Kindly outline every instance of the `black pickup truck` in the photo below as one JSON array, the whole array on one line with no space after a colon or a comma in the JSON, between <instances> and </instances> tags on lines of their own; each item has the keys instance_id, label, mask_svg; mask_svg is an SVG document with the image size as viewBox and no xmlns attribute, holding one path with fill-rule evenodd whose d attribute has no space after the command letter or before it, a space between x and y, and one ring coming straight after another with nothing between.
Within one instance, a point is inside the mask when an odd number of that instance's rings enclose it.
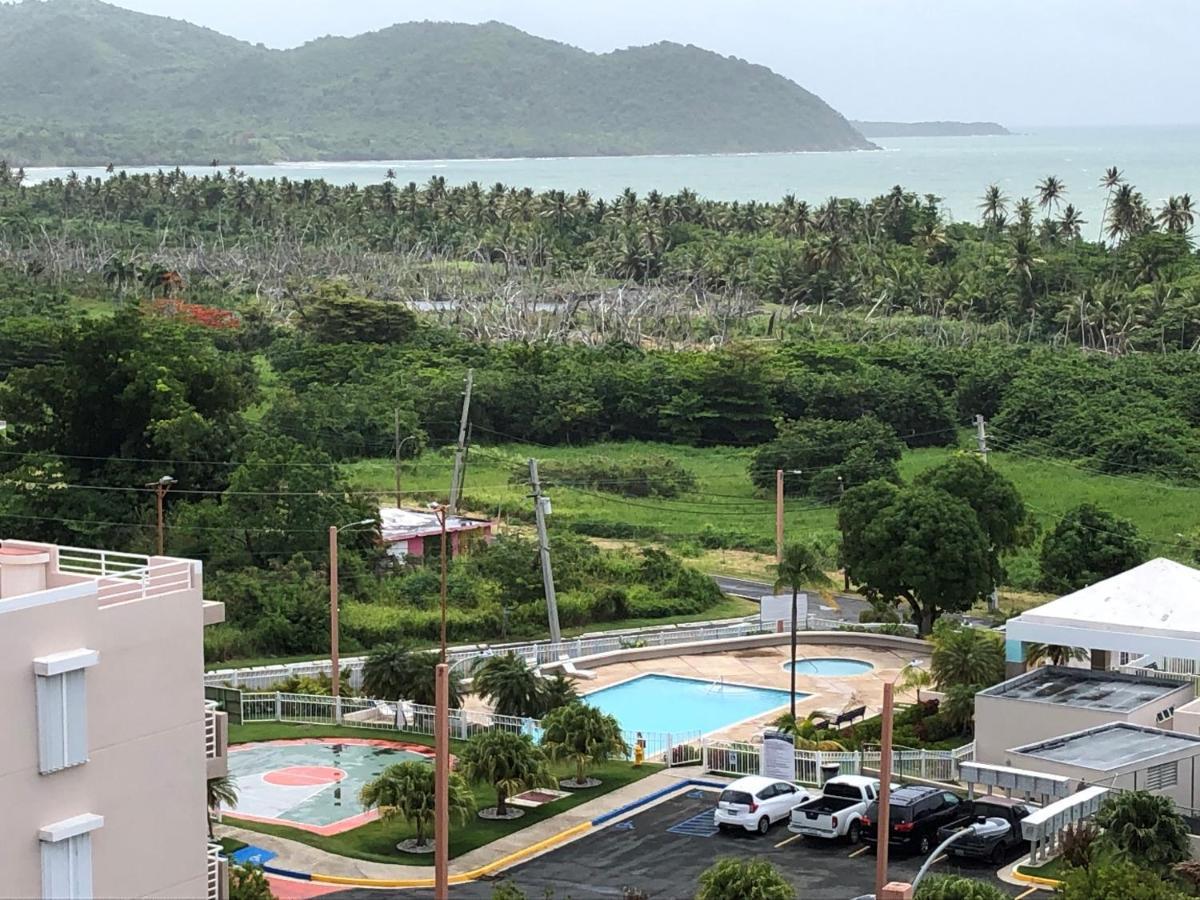
<instances>
[{"instance_id":1,"label":"black pickup truck","mask_svg":"<svg viewBox=\"0 0 1200 900\"><path fill-rule=\"evenodd\" d=\"M998 866L1008 861L1018 848L1023 848L1028 844L1022 836L1021 823L1036 808L1024 801L997 796L985 796L963 803L965 815L941 827L936 835L938 843L972 825L979 826L974 833L959 838L947 847L947 853L958 857L987 860Z\"/></svg>"}]
</instances>

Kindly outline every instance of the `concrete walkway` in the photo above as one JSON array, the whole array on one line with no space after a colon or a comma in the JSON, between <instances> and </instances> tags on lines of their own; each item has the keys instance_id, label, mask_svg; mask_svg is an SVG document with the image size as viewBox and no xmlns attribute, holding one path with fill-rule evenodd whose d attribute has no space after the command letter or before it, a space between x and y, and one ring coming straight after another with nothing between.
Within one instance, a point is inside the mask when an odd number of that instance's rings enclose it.
<instances>
[{"instance_id":1,"label":"concrete walkway","mask_svg":"<svg viewBox=\"0 0 1200 900\"><path fill-rule=\"evenodd\" d=\"M568 829L591 821L598 816L659 790L680 784L699 773L696 767L664 770L612 791L550 818L542 820L453 859L450 864L450 875L473 871L547 839ZM337 855L299 842L233 826L217 825L217 837L231 837L279 854L268 865L301 872L348 877L396 880L433 878L433 867L378 863ZM728 779L705 775L705 779L724 781ZM534 853L519 861L524 861L539 854Z\"/></svg>"}]
</instances>

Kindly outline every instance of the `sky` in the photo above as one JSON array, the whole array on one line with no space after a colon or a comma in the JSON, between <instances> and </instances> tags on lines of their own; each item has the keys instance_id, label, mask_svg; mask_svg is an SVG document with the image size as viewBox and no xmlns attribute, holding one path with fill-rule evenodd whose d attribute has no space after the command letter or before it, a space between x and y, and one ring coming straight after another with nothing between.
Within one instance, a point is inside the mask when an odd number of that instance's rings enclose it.
<instances>
[{"instance_id":1,"label":"sky","mask_svg":"<svg viewBox=\"0 0 1200 900\"><path fill-rule=\"evenodd\" d=\"M1164 124L1200 122L1194 99L1200 92L1200 66L1195 65L1195 41L1200 32L1200 3L1195 0L116 0L118 6L192 21L242 39L283 49L326 34L353 35L403 21L430 19L462 22L503 21L528 32L598 52L664 40L689 43L768 66L816 93L850 118L912 121L932 119L993 120L1009 125Z\"/></svg>"}]
</instances>

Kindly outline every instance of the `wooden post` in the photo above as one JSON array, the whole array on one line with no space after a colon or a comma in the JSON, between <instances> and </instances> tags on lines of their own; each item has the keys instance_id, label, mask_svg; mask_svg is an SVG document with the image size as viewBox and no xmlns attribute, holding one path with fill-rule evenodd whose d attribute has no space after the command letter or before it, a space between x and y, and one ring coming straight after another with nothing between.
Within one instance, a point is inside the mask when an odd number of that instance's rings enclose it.
<instances>
[{"instance_id":1,"label":"wooden post","mask_svg":"<svg viewBox=\"0 0 1200 900\"><path fill-rule=\"evenodd\" d=\"M449 876L448 872L449 852L449 815L448 802L450 763L449 758L449 666L443 661L435 668L435 806L435 900L448 900Z\"/></svg>"},{"instance_id":2,"label":"wooden post","mask_svg":"<svg viewBox=\"0 0 1200 900\"><path fill-rule=\"evenodd\" d=\"M883 897L885 888L888 884L887 874L890 831L890 782L892 775L892 751L893 737L894 685L890 681L883 684L883 705L881 727L881 749L879 773L880 785L878 808L875 892L877 897Z\"/></svg>"},{"instance_id":3,"label":"wooden post","mask_svg":"<svg viewBox=\"0 0 1200 900\"><path fill-rule=\"evenodd\" d=\"M338 534L338 526L329 526L330 625L331 653L331 694L334 699L335 719L340 689L339 633Z\"/></svg>"},{"instance_id":4,"label":"wooden post","mask_svg":"<svg viewBox=\"0 0 1200 900\"><path fill-rule=\"evenodd\" d=\"M784 521L783 517L784 495L784 473L782 469L776 469L776 564L783 562Z\"/></svg>"}]
</instances>

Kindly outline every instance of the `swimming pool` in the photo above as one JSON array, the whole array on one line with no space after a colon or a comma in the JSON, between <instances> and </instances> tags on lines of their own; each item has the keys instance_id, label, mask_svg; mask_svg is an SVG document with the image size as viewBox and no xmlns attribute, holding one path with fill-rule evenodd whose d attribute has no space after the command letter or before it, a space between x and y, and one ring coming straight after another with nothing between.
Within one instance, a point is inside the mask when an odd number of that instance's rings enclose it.
<instances>
[{"instance_id":1,"label":"swimming pool","mask_svg":"<svg viewBox=\"0 0 1200 900\"><path fill-rule=\"evenodd\" d=\"M846 658L809 658L796 660L796 672L800 675L839 676L860 675L871 671L875 668L871 663L861 660ZM785 671L790 669L792 663L788 661L783 664Z\"/></svg>"},{"instance_id":2,"label":"swimming pool","mask_svg":"<svg viewBox=\"0 0 1200 900\"><path fill-rule=\"evenodd\" d=\"M588 703L615 717L624 730L681 733L694 732L707 733L789 704L789 691L750 686L727 684L677 676L647 674L589 693L582 698ZM798 700L809 695L797 692Z\"/></svg>"},{"instance_id":3,"label":"swimming pool","mask_svg":"<svg viewBox=\"0 0 1200 900\"><path fill-rule=\"evenodd\" d=\"M432 761L432 752L429 748L392 741L359 739L304 739L266 742L230 747L228 758L229 774L236 784L239 798L236 808L225 811L232 817L286 825L327 836L351 829L378 817L375 811L366 812L357 800L360 788L390 765L408 761Z\"/></svg>"}]
</instances>

